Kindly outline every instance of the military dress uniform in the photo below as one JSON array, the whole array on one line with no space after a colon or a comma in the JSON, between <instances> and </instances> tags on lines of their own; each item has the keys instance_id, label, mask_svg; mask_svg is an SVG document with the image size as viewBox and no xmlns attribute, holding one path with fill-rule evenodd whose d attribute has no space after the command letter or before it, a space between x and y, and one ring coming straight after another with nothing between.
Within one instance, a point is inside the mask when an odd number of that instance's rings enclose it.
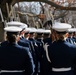
<instances>
[{"instance_id":1,"label":"military dress uniform","mask_svg":"<svg viewBox=\"0 0 76 75\"><path fill-rule=\"evenodd\" d=\"M46 51L44 47L43 61L43 75L48 75L51 70L51 65L47 58L47 54L46 56L47 52L47 49ZM45 30L44 35L45 38L43 39L44 45L45 47L45 44L49 46L50 45L52 44L52 40L49 36L49 35L51 31L49 30ZM45 36L46 34L46 38Z\"/></svg>"},{"instance_id":2,"label":"military dress uniform","mask_svg":"<svg viewBox=\"0 0 76 75\"><path fill-rule=\"evenodd\" d=\"M35 39L31 38L28 39L31 41L32 50L34 53L33 52L33 57L35 65L35 74L33 75L36 75L38 72L39 62L38 64L39 59L40 55L39 57L40 52L38 47L39 47L38 43Z\"/></svg>"},{"instance_id":3,"label":"military dress uniform","mask_svg":"<svg viewBox=\"0 0 76 75\"><path fill-rule=\"evenodd\" d=\"M71 32L72 33L72 38L70 38L68 37L67 40L65 40L69 42L69 40L72 41L72 44L76 46L76 38L74 34L76 32L76 28L70 28L70 29L68 29L68 32ZM76 64L74 65L74 75L76 75ZM71 43L71 42L70 42Z\"/></svg>"},{"instance_id":4,"label":"military dress uniform","mask_svg":"<svg viewBox=\"0 0 76 75\"><path fill-rule=\"evenodd\" d=\"M31 52L33 59L34 61L35 52L34 54L34 49L32 47L31 41L27 40L25 39L27 38L21 37L19 41L18 42L19 45L25 47L29 48L30 53ZM34 66L35 66L35 65L34 64Z\"/></svg>"},{"instance_id":5,"label":"military dress uniform","mask_svg":"<svg viewBox=\"0 0 76 75\"><path fill-rule=\"evenodd\" d=\"M35 40L34 35L35 37L34 33L36 33L36 29L32 28L34 29L30 28L30 36L33 36L29 38L30 43L31 41L31 46L33 53L34 51L33 55L35 66L35 71L34 75L38 75L36 74L40 73L40 66L41 54L42 51L41 48L42 45L39 41Z\"/></svg>"},{"instance_id":6,"label":"military dress uniform","mask_svg":"<svg viewBox=\"0 0 76 75\"><path fill-rule=\"evenodd\" d=\"M51 61L52 68L52 72L48 75L74 75L73 70L73 68L74 64L73 66L74 62L76 64L74 60L76 60L76 46L69 43L64 40L57 40L57 41L52 44L52 45L48 47L48 54ZM59 23L59 24L54 25L52 28L57 31L58 34L61 34L59 33L64 34L68 28L70 28L72 27L68 24L63 23Z\"/></svg>"},{"instance_id":7,"label":"military dress uniform","mask_svg":"<svg viewBox=\"0 0 76 75\"><path fill-rule=\"evenodd\" d=\"M71 35L69 38L69 35L67 39L66 37L66 41L72 44L76 45L76 37L74 36L73 35L74 32L76 32L76 28L71 28L66 31Z\"/></svg>"},{"instance_id":8,"label":"military dress uniform","mask_svg":"<svg viewBox=\"0 0 76 75\"><path fill-rule=\"evenodd\" d=\"M6 47L1 47L0 50L0 70L3 71L5 70L7 72L3 72L2 75L12 75L10 74L15 75L15 74L18 75L31 75L33 73L33 69L32 65L34 65L30 62L32 61L31 54L30 55L29 50L22 47L17 44L16 43L12 44L9 43ZM13 72L17 70L18 70L18 72ZM20 71L22 72L19 72Z\"/></svg>"},{"instance_id":9,"label":"military dress uniform","mask_svg":"<svg viewBox=\"0 0 76 75\"><path fill-rule=\"evenodd\" d=\"M73 75L72 67L73 65L71 64L75 63L73 61L76 56L76 47L69 43L68 42L59 40L60 41L58 41L53 44L51 44L53 45L48 48L49 50L48 54L49 52L49 57L51 61L52 69L52 73L49 75ZM59 70L60 71L55 71L57 70ZM55 70L55 69L56 69L56 70Z\"/></svg>"},{"instance_id":10,"label":"military dress uniform","mask_svg":"<svg viewBox=\"0 0 76 75\"><path fill-rule=\"evenodd\" d=\"M10 42L5 46L1 46L0 49L0 75L32 75L34 70L33 65L33 61L30 51L29 53L29 48L25 48L21 46L18 45L17 42L10 43ZM9 31L11 35L13 32L17 32L21 30L21 28L15 27L11 27L13 26L9 27L7 27L3 29L9 33Z\"/></svg>"}]
</instances>

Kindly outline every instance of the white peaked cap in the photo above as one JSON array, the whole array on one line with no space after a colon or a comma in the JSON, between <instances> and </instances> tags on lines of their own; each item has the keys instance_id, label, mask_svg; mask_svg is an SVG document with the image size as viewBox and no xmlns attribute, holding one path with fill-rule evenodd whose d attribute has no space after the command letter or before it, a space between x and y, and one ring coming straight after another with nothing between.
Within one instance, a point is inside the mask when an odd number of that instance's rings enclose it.
<instances>
[{"instance_id":1,"label":"white peaked cap","mask_svg":"<svg viewBox=\"0 0 76 75\"><path fill-rule=\"evenodd\" d=\"M27 28L27 25L21 25L20 28L25 29Z\"/></svg>"},{"instance_id":2,"label":"white peaked cap","mask_svg":"<svg viewBox=\"0 0 76 75\"><path fill-rule=\"evenodd\" d=\"M53 24L52 29L57 30L55 31L62 32L67 31L67 29L71 28L71 25L66 23L61 23L55 22L57 23Z\"/></svg>"},{"instance_id":3,"label":"white peaked cap","mask_svg":"<svg viewBox=\"0 0 76 75\"><path fill-rule=\"evenodd\" d=\"M45 31L45 29L39 28L38 30L37 28L37 33L44 33Z\"/></svg>"},{"instance_id":4,"label":"white peaked cap","mask_svg":"<svg viewBox=\"0 0 76 75\"><path fill-rule=\"evenodd\" d=\"M76 32L76 28L71 28L66 31L68 32Z\"/></svg>"},{"instance_id":5,"label":"white peaked cap","mask_svg":"<svg viewBox=\"0 0 76 75\"><path fill-rule=\"evenodd\" d=\"M30 27L29 30L30 33L36 32L38 30L36 28L32 27Z\"/></svg>"},{"instance_id":6,"label":"white peaked cap","mask_svg":"<svg viewBox=\"0 0 76 75\"><path fill-rule=\"evenodd\" d=\"M30 32L30 28L26 28L25 30L25 34L27 32Z\"/></svg>"},{"instance_id":7,"label":"white peaked cap","mask_svg":"<svg viewBox=\"0 0 76 75\"><path fill-rule=\"evenodd\" d=\"M11 27L6 27L3 29L7 32L18 32L22 30L20 27L10 26Z\"/></svg>"},{"instance_id":8,"label":"white peaked cap","mask_svg":"<svg viewBox=\"0 0 76 75\"><path fill-rule=\"evenodd\" d=\"M45 30L44 34L45 32L46 34L49 33L51 34L51 30Z\"/></svg>"},{"instance_id":9,"label":"white peaked cap","mask_svg":"<svg viewBox=\"0 0 76 75\"><path fill-rule=\"evenodd\" d=\"M18 26L16 27L24 26L20 28L23 28L25 26L26 29L27 27L28 26L24 23L16 21L10 21L12 22L7 22L6 25L11 26Z\"/></svg>"}]
</instances>

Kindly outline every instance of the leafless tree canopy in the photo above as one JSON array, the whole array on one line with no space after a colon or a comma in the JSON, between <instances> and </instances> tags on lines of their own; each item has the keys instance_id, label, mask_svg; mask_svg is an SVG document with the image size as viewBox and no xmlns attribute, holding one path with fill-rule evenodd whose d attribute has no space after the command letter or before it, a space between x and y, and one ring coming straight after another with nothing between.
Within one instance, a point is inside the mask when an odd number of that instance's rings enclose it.
<instances>
[{"instance_id":1,"label":"leafless tree canopy","mask_svg":"<svg viewBox=\"0 0 76 75\"><path fill-rule=\"evenodd\" d=\"M26 1L30 2L32 1L31 0L3 0L1 1L0 2L0 7L4 16L4 19L7 19L11 16L16 17L16 16L21 18L19 19L22 21L23 21L29 25L34 26L38 27L36 26L42 27L43 27L43 26L46 22L47 21L51 20L52 22L56 21L65 22L69 23L75 26L76 22L74 21L76 20L75 15L76 11L75 13L76 7L76 0L32 0L33 1L38 2L39 2L39 3L41 7L40 13L37 14L32 12L31 9L31 5L29 10L28 6L26 6L24 7L28 10L26 11L25 12L22 8L22 7L19 6L19 2L24 2L22 1L26 2ZM15 11L17 12L12 13L13 9L12 11L11 6L14 6L15 3L18 3L18 8L15 8ZM7 9L9 6L9 13ZM7 6L8 3L8 7ZM30 9L30 13L29 11ZM43 4L44 3L46 4ZM14 13L14 16L13 15ZM24 15L26 16L23 16Z\"/></svg>"}]
</instances>

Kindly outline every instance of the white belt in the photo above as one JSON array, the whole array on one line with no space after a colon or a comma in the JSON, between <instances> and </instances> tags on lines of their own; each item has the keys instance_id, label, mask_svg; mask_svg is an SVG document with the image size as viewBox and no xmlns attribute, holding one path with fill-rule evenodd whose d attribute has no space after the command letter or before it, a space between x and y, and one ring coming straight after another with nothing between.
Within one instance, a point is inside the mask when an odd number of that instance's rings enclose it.
<instances>
[{"instance_id":1,"label":"white belt","mask_svg":"<svg viewBox=\"0 0 76 75\"><path fill-rule=\"evenodd\" d=\"M10 73L15 72L13 73L20 72L24 72L26 70L0 70L0 73Z\"/></svg>"},{"instance_id":2,"label":"white belt","mask_svg":"<svg viewBox=\"0 0 76 75\"><path fill-rule=\"evenodd\" d=\"M52 71L56 72L60 72L69 71L71 70L71 67L67 67L69 68L52 68Z\"/></svg>"}]
</instances>

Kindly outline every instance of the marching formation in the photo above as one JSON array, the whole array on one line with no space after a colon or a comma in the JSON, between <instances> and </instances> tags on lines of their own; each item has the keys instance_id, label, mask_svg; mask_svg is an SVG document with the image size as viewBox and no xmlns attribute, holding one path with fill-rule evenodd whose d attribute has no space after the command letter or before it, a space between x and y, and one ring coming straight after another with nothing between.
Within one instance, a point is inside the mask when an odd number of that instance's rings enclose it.
<instances>
[{"instance_id":1,"label":"marching formation","mask_svg":"<svg viewBox=\"0 0 76 75\"><path fill-rule=\"evenodd\" d=\"M20 22L12 21L7 23L6 24L6 28L5 26L4 30L6 34L6 38L2 43L1 41L0 50L0 75L76 75L76 28L71 28L73 27L69 24L65 23L61 23L57 22L52 25L50 29L51 30L44 29L40 29L42 28L37 29L33 27L29 27L25 24Z\"/></svg>"}]
</instances>

